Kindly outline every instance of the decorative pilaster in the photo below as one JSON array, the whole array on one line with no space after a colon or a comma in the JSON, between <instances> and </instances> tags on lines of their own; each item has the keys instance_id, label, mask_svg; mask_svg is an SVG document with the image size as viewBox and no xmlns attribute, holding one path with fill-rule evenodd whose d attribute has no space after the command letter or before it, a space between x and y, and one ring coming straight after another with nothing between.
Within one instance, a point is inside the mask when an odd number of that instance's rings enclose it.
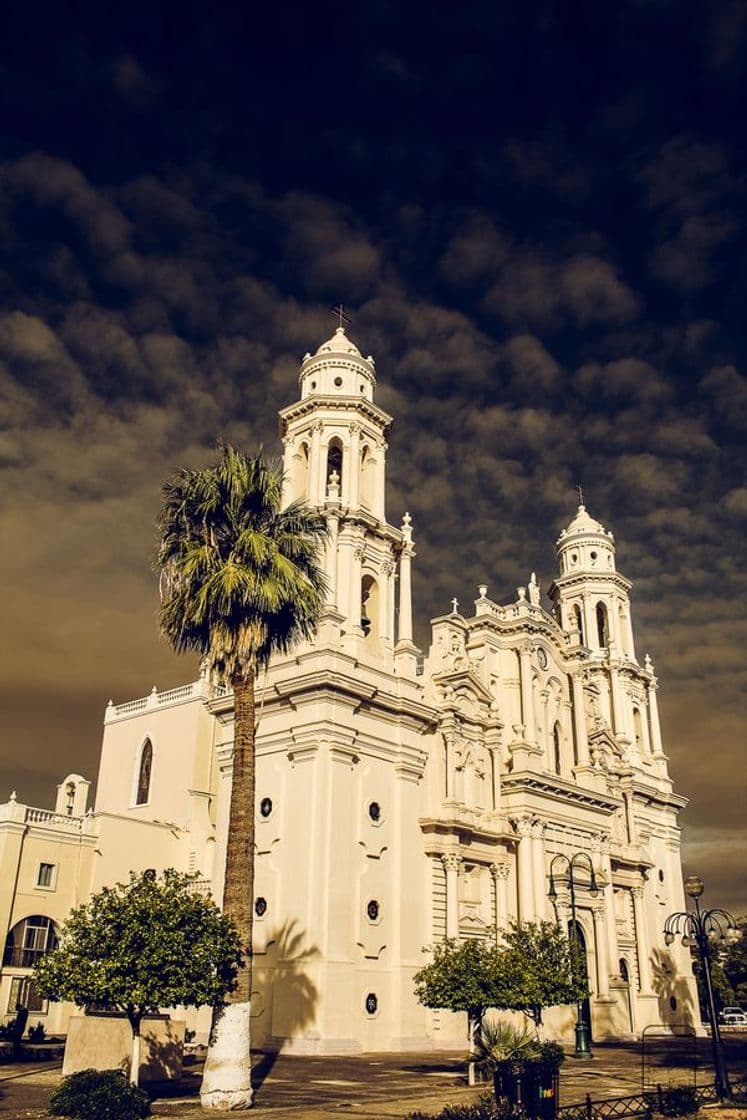
<instances>
[{"instance_id":1,"label":"decorative pilaster","mask_svg":"<svg viewBox=\"0 0 747 1120\"><path fill-rule=\"evenodd\" d=\"M609 834L601 834L599 838L599 847L601 868L603 879L603 889L606 931L609 962L609 971L612 976L617 977L619 973L619 953L615 910L614 903L614 890L612 878L610 847L611 840Z\"/></svg>"},{"instance_id":2,"label":"decorative pilaster","mask_svg":"<svg viewBox=\"0 0 747 1120\"><path fill-rule=\"evenodd\" d=\"M395 649L395 663L398 673L412 677L416 676L418 651L413 642L411 571L412 560L416 554L413 546L411 516L407 511L403 516L401 529L403 540L403 545L399 561L399 615Z\"/></svg>"},{"instance_id":3,"label":"decorative pilaster","mask_svg":"<svg viewBox=\"0 0 747 1120\"><path fill-rule=\"evenodd\" d=\"M604 906L594 906L592 912L594 925L596 961L597 965L597 996L602 999L609 999L610 990L609 985L609 969L608 946L605 928L605 911Z\"/></svg>"},{"instance_id":4,"label":"decorative pilaster","mask_svg":"<svg viewBox=\"0 0 747 1120\"><path fill-rule=\"evenodd\" d=\"M495 930L496 942L500 942L502 933L508 927L507 882L510 871L509 863L505 860L500 860L490 866L490 870L494 880L495 888Z\"/></svg>"},{"instance_id":5,"label":"decorative pilaster","mask_svg":"<svg viewBox=\"0 0 747 1120\"><path fill-rule=\"evenodd\" d=\"M536 819L531 826L532 856L532 872L534 896L534 908L535 916L538 921L544 920L546 916L546 879L545 848L544 843L545 823Z\"/></svg>"},{"instance_id":6,"label":"decorative pilaster","mask_svg":"<svg viewBox=\"0 0 747 1120\"><path fill-rule=\"evenodd\" d=\"M534 707L533 684L531 666L531 645L528 641L521 645L519 652L520 664L520 680L522 711L522 719L526 741L531 747L536 747L536 728Z\"/></svg>"},{"instance_id":7,"label":"decorative pilaster","mask_svg":"<svg viewBox=\"0 0 747 1120\"><path fill-rule=\"evenodd\" d=\"M358 510L360 503L360 472L361 468L360 455L360 440L361 426L356 420L349 424L350 440L349 465L347 476L348 504L351 509Z\"/></svg>"},{"instance_id":8,"label":"decorative pilaster","mask_svg":"<svg viewBox=\"0 0 747 1120\"><path fill-rule=\"evenodd\" d=\"M612 711L611 725L614 733L619 734L623 732L625 728L625 723L623 715L622 700L618 668L611 664L616 652L611 644L608 652L610 663L609 673L610 687L610 695Z\"/></svg>"},{"instance_id":9,"label":"decorative pilaster","mask_svg":"<svg viewBox=\"0 0 747 1120\"><path fill-rule=\"evenodd\" d=\"M458 879L459 869L463 858L456 853L448 853L441 856L446 876L446 936L450 939L456 939L459 935L458 889Z\"/></svg>"},{"instance_id":10,"label":"decorative pilaster","mask_svg":"<svg viewBox=\"0 0 747 1120\"><path fill-rule=\"evenodd\" d=\"M648 937L645 922L645 916L643 902L643 885L632 887L632 894L639 975L642 994L650 994L652 987Z\"/></svg>"},{"instance_id":11,"label":"decorative pilaster","mask_svg":"<svg viewBox=\"0 0 747 1120\"><path fill-rule=\"evenodd\" d=\"M582 767L588 767L590 762L583 683L582 673L578 672L572 675L573 707L574 728L578 759L577 766Z\"/></svg>"},{"instance_id":12,"label":"decorative pilaster","mask_svg":"<svg viewBox=\"0 0 747 1120\"><path fill-rule=\"evenodd\" d=\"M308 500L310 505L319 505L323 499L326 479L326 455L323 462L320 451L321 435L324 426L321 421L317 421L310 427L311 437L311 449L309 459L309 475Z\"/></svg>"},{"instance_id":13,"label":"decorative pilaster","mask_svg":"<svg viewBox=\"0 0 747 1120\"><path fill-rule=\"evenodd\" d=\"M517 877L519 920L523 922L533 920L535 916L534 909L532 832L533 819L528 814L515 819L511 822L519 837L517 852Z\"/></svg>"}]
</instances>

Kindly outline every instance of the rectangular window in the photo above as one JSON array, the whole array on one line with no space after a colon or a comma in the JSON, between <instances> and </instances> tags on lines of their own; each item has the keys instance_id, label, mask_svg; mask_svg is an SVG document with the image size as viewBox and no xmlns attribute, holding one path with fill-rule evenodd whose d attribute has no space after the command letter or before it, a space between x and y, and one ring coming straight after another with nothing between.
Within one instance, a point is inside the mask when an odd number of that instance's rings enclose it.
<instances>
[{"instance_id":1,"label":"rectangular window","mask_svg":"<svg viewBox=\"0 0 747 1120\"><path fill-rule=\"evenodd\" d=\"M53 881L55 865L42 862L39 866L37 885L43 887L51 888L53 885Z\"/></svg>"},{"instance_id":2,"label":"rectangular window","mask_svg":"<svg viewBox=\"0 0 747 1120\"><path fill-rule=\"evenodd\" d=\"M33 979L29 977L14 977L11 982L10 995L7 1008L8 1013L15 1013L18 1004L27 1008L29 1012L45 1014L48 1008L48 1003L38 993Z\"/></svg>"}]
</instances>

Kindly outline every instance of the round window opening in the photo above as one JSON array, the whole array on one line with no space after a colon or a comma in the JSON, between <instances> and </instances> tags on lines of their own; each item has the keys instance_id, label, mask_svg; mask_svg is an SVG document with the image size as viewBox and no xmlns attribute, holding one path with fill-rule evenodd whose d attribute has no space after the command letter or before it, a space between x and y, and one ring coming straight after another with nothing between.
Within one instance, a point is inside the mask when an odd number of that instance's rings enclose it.
<instances>
[{"instance_id":1,"label":"round window opening","mask_svg":"<svg viewBox=\"0 0 747 1120\"><path fill-rule=\"evenodd\" d=\"M364 389L364 385L361 384L359 387L359 390L362 394L365 390Z\"/></svg>"},{"instance_id":2,"label":"round window opening","mask_svg":"<svg viewBox=\"0 0 747 1120\"><path fill-rule=\"evenodd\" d=\"M317 385L316 381L312 381L310 386L312 390L315 390L317 386Z\"/></svg>"},{"instance_id":3,"label":"round window opening","mask_svg":"<svg viewBox=\"0 0 747 1120\"><path fill-rule=\"evenodd\" d=\"M677 1000L675 996L671 996L669 1001L671 1010L676 1012L677 1006Z\"/></svg>"},{"instance_id":4,"label":"round window opening","mask_svg":"<svg viewBox=\"0 0 747 1120\"><path fill-rule=\"evenodd\" d=\"M572 563L576 563L578 559L578 554L576 553L572 553L571 556L571 561Z\"/></svg>"},{"instance_id":5,"label":"round window opening","mask_svg":"<svg viewBox=\"0 0 747 1120\"><path fill-rule=\"evenodd\" d=\"M658 873L659 880L660 884L664 882L664 874L663 870L660 869Z\"/></svg>"},{"instance_id":6,"label":"round window opening","mask_svg":"<svg viewBox=\"0 0 747 1120\"><path fill-rule=\"evenodd\" d=\"M334 384L337 388L341 387L343 382L341 377L338 376L334 378Z\"/></svg>"},{"instance_id":7,"label":"round window opening","mask_svg":"<svg viewBox=\"0 0 747 1120\"><path fill-rule=\"evenodd\" d=\"M378 999L376 993L368 993L365 999L365 1007L367 1014L374 1015L378 1008Z\"/></svg>"},{"instance_id":8,"label":"round window opening","mask_svg":"<svg viewBox=\"0 0 747 1120\"><path fill-rule=\"evenodd\" d=\"M595 551L591 551L590 556L592 560L595 560L597 557L597 552Z\"/></svg>"},{"instance_id":9,"label":"round window opening","mask_svg":"<svg viewBox=\"0 0 747 1120\"><path fill-rule=\"evenodd\" d=\"M371 820L377 823L381 818L381 809L379 803L373 800L368 807L368 813Z\"/></svg>"},{"instance_id":10,"label":"round window opening","mask_svg":"<svg viewBox=\"0 0 747 1120\"><path fill-rule=\"evenodd\" d=\"M256 899L254 908L255 910L255 914L259 917L263 917L267 911L267 902L265 898L260 896Z\"/></svg>"},{"instance_id":11,"label":"round window opening","mask_svg":"<svg viewBox=\"0 0 747 1120\"><path fill-rule=\"evenodd\" d=\"M378 919L380 912L380 906L378 901L371 899L367 905L367 913L369 920L374 921Z\"/></svg>"},{"instance_id":12,"label":"round window opening","mask_svg":"<svg viewBox=\"0 0 747 1120\"><path fill-rule=\"evenodd\" d=\"M260 813L263 818L267 818L271 815L273 807L273 803L270 797L264 797L260 803Z\"/></svg>"}]
</instances>

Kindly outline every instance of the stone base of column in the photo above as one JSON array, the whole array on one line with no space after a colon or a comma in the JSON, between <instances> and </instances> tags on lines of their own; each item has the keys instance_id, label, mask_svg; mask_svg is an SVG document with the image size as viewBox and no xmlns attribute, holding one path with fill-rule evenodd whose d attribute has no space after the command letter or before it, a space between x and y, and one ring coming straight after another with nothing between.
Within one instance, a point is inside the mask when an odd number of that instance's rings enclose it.
<instances>
[{"instance_id":1,"label":"stone base of column","mask_svg":"<svg viewBox=\"0 0 747 1120\"><path fill-rule=\"evenodd\" d=\"M324 608L320 616L317 632L316 640L311 643L320 646L339 646L341 627L346 618L333 604Z\"/></svg>"},{"instance_id":2,"label":"stone base of column","mask_svg":"<svg viewBox=\"0 0 747 1120\"><path fill-rule=\"evenodd\" d=\"M417 674L417 660L421 652L417 646L412 642L408 640L404 640L397 643L394 649L394 659L395 671L397 675L410 678L414 678Z\"/></svg>"},{"instance_id":3,"label":"stone base of column","mask_svg":"<svg viewBox=\"0 0 747 1120\"><path fill-rule=\"evenodd\" d=\"M513 773L518 773L527 770L535 770L536 768L532 762L543 755L542 749L525 742L521 743L513 743L509 745Z\"/></svg>"}]
</instances>

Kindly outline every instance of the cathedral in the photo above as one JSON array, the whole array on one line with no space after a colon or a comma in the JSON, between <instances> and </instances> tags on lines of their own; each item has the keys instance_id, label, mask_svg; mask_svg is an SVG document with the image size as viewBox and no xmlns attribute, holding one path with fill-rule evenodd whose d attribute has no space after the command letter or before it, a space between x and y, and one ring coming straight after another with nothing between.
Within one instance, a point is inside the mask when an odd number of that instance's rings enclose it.
<instances>
[{"instance_id":1,"label":"cathedral","mask_svg":"<svg viewBox=\"0 0 747 1120\"><path fill-rule=\"evenodd\" d=\"M412 570L417 558L410 515L394 526L386 520L386 456L392 418L375 403L376 371L340 326L300 367L298 399L279 412L287 499L302 498L325 513L329 530L324 561L329 593L316 640L274 660L257 684L258 726L253 1044L315 1054L465 1046L464 1017L421 1007L413 995L413 975L427 959L427 946L446 937L498 939L511 921L554 920L576 933L586 958L590 995L584 1010L594 1038L633 1037L649 1025L698 1020L689 954L679 946L664 947L663 924L670 911L684 909L677 816L686 801L673 791L661 735L653 664L636 656L628 580L617 569L614 536L581 505L557 538L557 570L544 602L534 573L509 603L494 601L483 583L468 610L453 599L449 612L432 620L429 649L420 651L413 637ZM14 794L0 809L0 908L7 935L0 985L0 1013L12 1012L19 998L50 1031L63 1029L70 1009L43 1002L34 991L30 967L52 944L69 908L135 869L173 867L198 874L195 887L220 901L231 781L232 696L203 676L193 683L106 707L95 805L87 806L89 782L74 773L60 784L54 811L23 805ZM571 1038L576 1008L559 1008L546 1015L548 1036ZM206 1037L210 1012L187 1012L188 1025Z\"/></svg>"}]
</instances>

